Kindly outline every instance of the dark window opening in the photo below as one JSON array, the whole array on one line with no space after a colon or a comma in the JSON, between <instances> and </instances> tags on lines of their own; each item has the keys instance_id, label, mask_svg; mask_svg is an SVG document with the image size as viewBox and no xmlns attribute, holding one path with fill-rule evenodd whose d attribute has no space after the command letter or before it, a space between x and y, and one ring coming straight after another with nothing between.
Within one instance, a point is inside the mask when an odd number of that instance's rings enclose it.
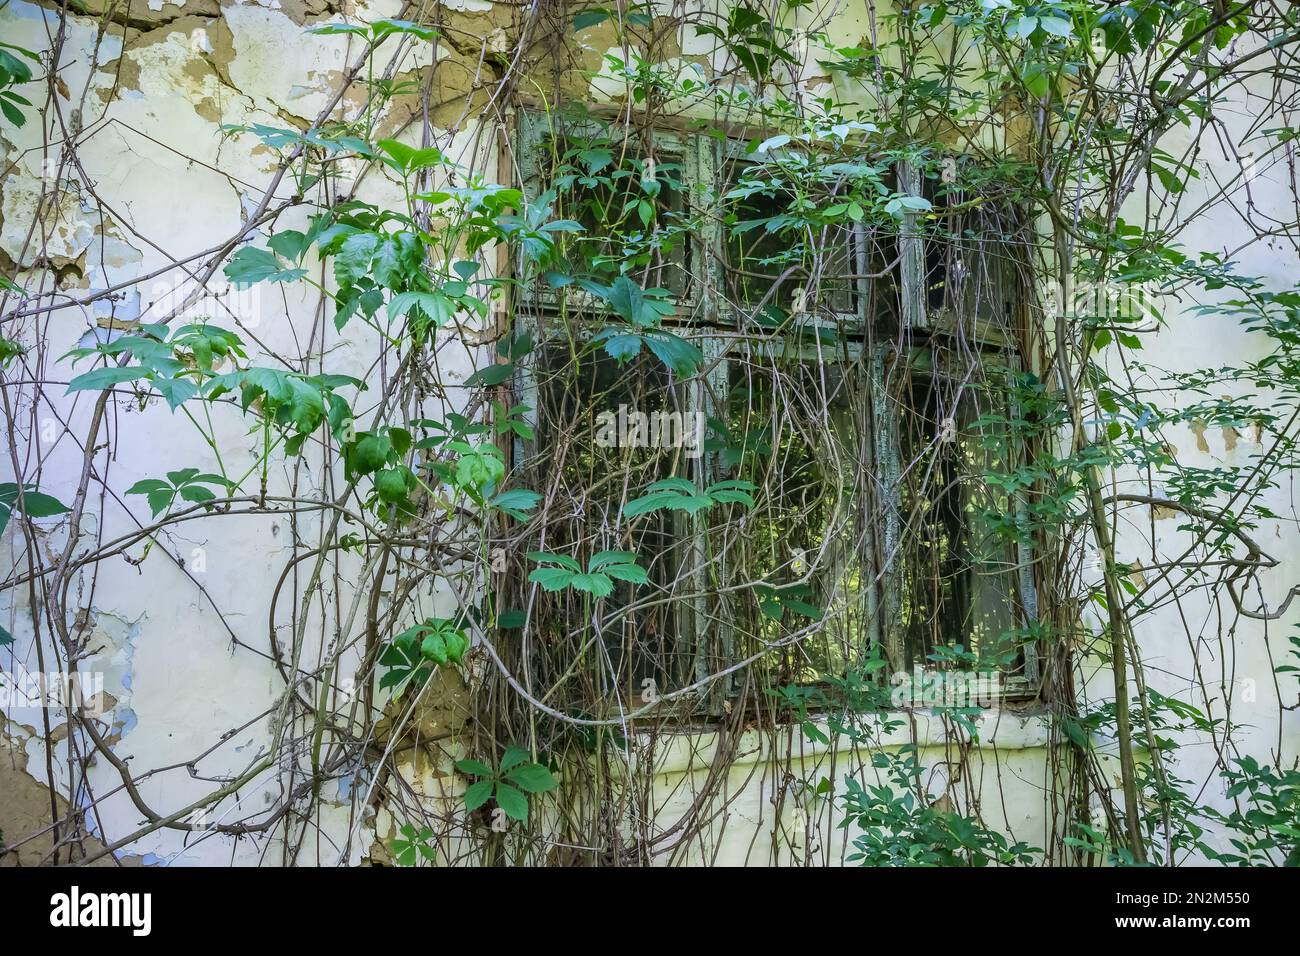
<instances>
[{"instance_id":1,"label":"dark window opening","mask_svg":"<svg viewBox=\"0 0 1300 956\"><path fill-rule=\"evenodd\" d=\"M1006 514L1015 504L984 479L987 474L1003 471L1009 466L998 420L1008 412L1002 391L976 383L959 383L939 377L914 375L903 387L899 423L901 479L898 505L903 523L899 598L900 626L907 663L931 667L950 666L1013 673L1022 669L1021 577L1016 544L999 535L997 517ZM959 659L951 656L958 647L966 653Z\"/></svg>"},{"instance_id":2,"label":"dark window opening","mask_svg":"<svg viewBox=\"0 0 1300 956\"><path fill-rule=\"evenodd\" d=\"M749 452L736 463L734 474L759 486L756 506L745 518L745 529L732 558L747 580L766 582L752 590L737 612L737 626L748 643L737 651L747 654L802 631L809 631L798 641L775 647L766 658L771 684L810 683L827 676L842 676L868 652L872 642L868 589L875 586L864 557L867 505L861 479L866 472L865 375L858 365L822 365L809 361L749 365L738 361L730 364L729 433L747 437Z\"/></svg>"},{"instance_id":3,"label":"dark window opening","mask_svg":"<svg viewBox=\"0 0 1300 956\"><path fill-rule=\"evenodd\" d=\"M856 263L854 229L844 226L824 227L809 224L799 211L799 196L773 180L745 175L753 164L738 164L738 177L725 213L725 296L730 304L749 310L764 304L759 316L769 315L768 306L783 313L847 314L856 310Z\"/></svg>"}]
</instances>

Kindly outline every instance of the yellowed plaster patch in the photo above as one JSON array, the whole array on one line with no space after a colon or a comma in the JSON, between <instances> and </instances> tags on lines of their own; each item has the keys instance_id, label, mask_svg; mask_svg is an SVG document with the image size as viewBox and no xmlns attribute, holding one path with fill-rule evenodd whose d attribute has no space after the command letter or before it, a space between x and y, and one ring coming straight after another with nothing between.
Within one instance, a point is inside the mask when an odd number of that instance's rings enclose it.
<instances>
[{"instance_id":1,"label":"yellowed plaster patch","mask_svg":"<svg viewBox=\"0 0 1300 956\"><path fill-rule=\"evenodd\" d=\"M1196 445L1198 450L1205 453L1210 453L1210 448L1205 437L1207 426L1204 421L1197 420L1192 423L1190 427L1196 439Z\"/></svg>"},{"instance_id":2,"label":"yellowed plaster patch","mask_svg":"<svg viewBox=\"0 0 1300 956\"><path fill-rule=\"evenodd\" d=\"M46 183L39 179L12 177L4 185L3 199L0 203L0 248L18 265L25 268L34 265L43 247L46 260L56 265L65 265L78 259L90 244L94 234L90 207L84 203L79 191L69 183ZM31 224L39 218L44 225L29 234Z\"/></svg>"}]
</instances>

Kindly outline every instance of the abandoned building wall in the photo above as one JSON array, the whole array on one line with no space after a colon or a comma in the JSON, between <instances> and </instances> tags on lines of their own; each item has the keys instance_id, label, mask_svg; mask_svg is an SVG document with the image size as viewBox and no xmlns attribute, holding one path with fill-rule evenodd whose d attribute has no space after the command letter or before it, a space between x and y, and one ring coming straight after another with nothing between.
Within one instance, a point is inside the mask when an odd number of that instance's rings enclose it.
<instances>
[{"instance_id":1,"label":"abandoned building wall","mask_svg":"<svg viewBox=\"0 0 1300 956\"><path fill-rule=\"evenodd\" d=\"M90 3L85 14L61 16L50 7L18 0L0 10L0 33L7 42L42 51L64 30L58 121L77 133L77 166L64 169L43 145L40 122L0 129L5 164L0 211L0 264L9 275L37 277L66 304L22 328L21 337L45 336L54 357L185 300L195 284L176 266L219 246L254 213L279 156L254 134L224 127L307 127L331 102L357 49L353 37L304 34L307 25L341 20L338 3L304 0ZM267 607L282 609L270 628L285 642L306 568L285 565L297 543L317 540L328 513L280 515L269 511L175 525L157 540L72 575L78 638L93 650L80 667L95 676L114 754L134 768L172 768L139 782L140 796L160 812L174 813L242 772L272 745L284 683L268 631ZM96 806L86 822L97 845L144 864L328 865L383 861L399 825L362 764L328 781L310 820L289 815L269 832L237 837L158 829L131 841L143 819L109 761L95 759L88 786L68 789L69 737L56 731L48 754L40 710L10 703L0 709L0 830L8 838L29 832L41 813L40 784L52 773L62 801ZM393 78L416 81L381 133L397 133L428 105L435 131L461 164L508 175L496 132L504 104L487 102L487 81L515 40L519 6L487 0L449 0L438 7L447 28L436 44L405 48ZM1296 754L1300 713L1278 724L1278 695L1294 704L1295 682L1274 683L1273 669L1293 620L1241 622L1227 645L1186 644L1179 621L1223 613L1195 596L1147 621L1137 639L1155 690L1188 694L1198 674L1216 691L1204 706L1244 724L1241 749ZM792 729L743 741L727 777L730 801L707 843L686 848L681 862L745 862L762 846L764 860L841 859L846 835L831 820L810 824L772 747L812 780L835 773L834 754ZM145 405L120 397L108 405L111 454L98 456L91 494L104 498L78 531L86 541L111 541L148 523L143 498L125 494L134 483L179 468L216 471L214 452L184 417L156 398ZM342 334L320 316L314 290L300 283L226 289L192 304L185 314L225 316L266 356L328 355L329 371L376 382L376 334L355 322ZM993 825L1033 845L1043 845L1052 826L1043 796L1055 786L1046 713L994 709L981 716L973 785ZM28 479L64 502L76 496L91 400L53 388L39 407L9 409L24 437L16 457ZM1235 320L1179 312L1183 304L1169 302L1166 329L1150 342L1168 365L1191 367L1254 357ZM669 828L710 764L710 734L686 732L643 755L657 773L652 812ZM1289 253L1260 244L1237 253L1251 234L1244 224L1212 208L1200 212L1184 243L1241 257L1243 271L1288 286L1295 268ZM450 732L446 760L434 765L418 750L405 760L407 786L432 800L454 799L461 786L451 768L466 689L451 680L437 708L418 718L432 735ZM359 557L344 555L323 600L309 606L303 668L325 658L339 638L368 569ZM1171 435L1179 460L1203 465L1244 462L1259 440L1249 429L1210 431L1190 425ZM1145 508L1123 535L1135 577L1181 543L1177 515ZM1259 532L1280 565L1270 579L1274 601L1289 588L1300 565L1290 487L1269 493L1277 521ZM439 366L448 381L462 381L490 359L490 319L443 330ZM2 622L15 641L0 650L1 669L15 674L40 672L26 587L6 590ZM274 802L299 782L288 764L270 766L209 812L214 821ZM255 459L262 437L235 413L211 423L227 468ZM1290 209L1292 176L1284 166L1251 171L1254 209ZM617 101L621 87L616 75L590 80L567 63L557 82L574 100ZM329 489L337 479L320 461L302 474L270 470L266 493ZM1179 776L1202 779L1222 757L1215 741L1202 737L1179 751ZM574 34L576 56L589 69L622 52L600 26ZM950 740L939 721L918 716L925 761L942 781ZM849 4L834 20L835 38L848 46L867 34L865 4ZM667 66L709 65L710 45L683 30ZM58 515L37 520L46 561L63 551L70 528ZM821 71L813 44L800 52L809 95L848 82ZM345 5L352 23L400 15L398 0ZM356 196L380 203L400 199L393 184L374 175L356 184ZM3 539L4 573L24 566L23 539L12 521ZM1203 154L1204 171L1236 175L1239 157ZM76 301L92 291L121 287L120 293L86 307ZM291 208L275 227L305 228L305 215ZM1106 698L1106 668L1097 659L1093 697ZM555 65L538 51L535 70L543 76ZM61 363L44 370L64 382L69 368ZM43 103L44 91L30 83L29 99ZM1014 123L994 135L1013 142ZM421 93L432 63L438 79ZM1196 209L1195 186L1183 201Z\"/></svg>"}]
</instances>

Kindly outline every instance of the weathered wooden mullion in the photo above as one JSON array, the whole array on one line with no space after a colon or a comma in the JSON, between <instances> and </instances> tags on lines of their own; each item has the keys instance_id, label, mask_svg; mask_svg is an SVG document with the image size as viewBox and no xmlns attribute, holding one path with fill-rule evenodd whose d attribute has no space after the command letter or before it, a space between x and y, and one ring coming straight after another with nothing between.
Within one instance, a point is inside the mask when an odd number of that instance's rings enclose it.
<instances>
[{"instance_id":1,"label":"weathered wooden mullion","mask_svg":"<svg viewBox=\"0 0 1300 956\"><path fill-rule=\"evenodd\" d=\"M926 267L925 244L918 214L911 211L904 211L898 241L900 260L900 320L905 331L929 328L926 307ZM912 196L921 196L920 171L910 161L900 160L896 165L897 187L900 193Z\"/></svg>"}]
</instances>

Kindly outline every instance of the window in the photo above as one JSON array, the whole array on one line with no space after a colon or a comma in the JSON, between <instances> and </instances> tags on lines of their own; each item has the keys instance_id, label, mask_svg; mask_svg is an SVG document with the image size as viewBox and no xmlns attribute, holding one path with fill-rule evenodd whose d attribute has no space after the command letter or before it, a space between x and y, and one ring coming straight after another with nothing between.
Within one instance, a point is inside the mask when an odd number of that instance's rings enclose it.
<instances>
[{"instance_id":1,"label":"window","mask_svg":"<svg viewBox=\"0 0 1300 956\"><path fill-rule=\"evenodd\" d=\"M901 272L910 287L902 296L910 304L908 320L911 327L945 334L964 341L1001 345L1015 344L1015 320L1013 291L1024 283L1018 267L1023 258L1015 239L1025 231L1015 204L990 189L982 193L957 184L957 163L950 161L923 175L912 162L898 163L899 190L924 197L932 206L924 221L917 215L906 216L903 231Z\"/></svg>"},{"instance_id":2,"label":"window","mask_svg":"<svg viewBox=\"0 0 1300 956\"><path fill-rule=\"evenodd\" d=\"M1016 368L1011 354L986 350L973 365L933 340L930 348L882 349L880 365L883 428L877 436L882 475L891 489L883 536L895 548L888 569L885 640L894 661L940 663L959 652L952 662L973 670L999 672L1018 688L1036 678L1036 660L1025 636L1038 613L1030 548L1024 543L1022 501L1002 490L1019 462L1008 433L1017 411L1010 400Z\"/></svg>"},{"instance_id":3,"label":"window","mask_svg":"<svg viewBox=\"0 0 1300 956\"><path fill-rule=\"evenodd\" d=\"M726 398L726 446L716 466L721 474L742 478L754 484L756 505L745 517L746 527L726 554L722 577L725 587L737 589L727 618L734 632L732 652L747 656L768 647L763 676L771 684L810 683L825 675L841 676L868 653L875 640L870 518L874 509L869 482L872 461L868 427L870 376L859 345L834 354L814 347L772 349L767 341L738 341L724 353L728 390Z\"/></svg>"},{"instance_id":4,"label":"window","mask_svg":"<svg viewBox=\"0 0 1300 956\"><path fill-rule=\"evenodd\" d=\"M697 184L712 181L715 166L713 144L700 137L665 131L637 131L589 116L525 111L521 114L516 153L524 191L533 201L549 199L558 214L581 224L585 230L565 240L565 254L571 278L607 281L628 265L646 274L645 286L668 289L683 307L698 302L701 292L699 277L706 262L699 238L703 213ZM560 292L582 288L577 282L556 287L553 274L527 288L524 296L541 305L574 304L579 298Z\"/></svg>"},{"instance_id":5,"label":"window","mask_svg":"<svg viewBox=\"0 0 1300 956\"><path fill-rule=\"evenodd\" d=\"M548 596L549 614L540 616L545 641L572 644L572 660L589 654L603 665L592 670L598 678L597 698L634 700L647 678L660 687L681 686L692 671L693 646L681 638L689 632L679 602L669 599L689 585L689 533L679 515L662 511L633 522L619 520L618 507L634 490L683 471L696 442L667 441L664 448L648 434L649 424L663 422L668 412L681 423L685 389L648 353L622 366L600 350L572 351L557 336L544 334L531 356L527 404L536 410L533 440L521 443L516 455L529 471L528 484L554 501L545 544L546 552L588 556L608 549L634 552L648 573L649 586L637 588L618 580L593 633L575 623L592 621L590 601L579 592ZM620 413L646 416L641 436L619 425Z\"/></svg>"},{"instance_id":6,"label":"window","mask_svg":"<svg viewBox=\"0 0 1300 956\"><path fill-rule=\"evenodd\" d=\"M758 321L775 326L792 314L819 313L855 324L859 306L858 253L863 247L863 230L851 225L820 225L810 213L814 204L781 169L768 167L745 156L742 144L729 142L723 146L721 197L723 205L721 300L723 311L749 310Z\"/></svg>"},{"instance_id":7,"label":"window","mask_svg":"<svg viewBox=\"0 0 1300 956\"><path fill-rule=\"evenodd\" d=\"M573 122L524 112L517 153L526 191L586 226L563 250L566 276L548 276L523 290L518 328L536 343L517 382L521 401L537 409L536 438L516 448L517 465L552 503L545 548L581 558L612 547L635 552L650 578L641 588L619 586L597 615L580 594L548 595L547 640L566 641L577 658L600 651L602 692L629 704L649 680L662 692L750 661L698 702L705 711L767 687L842 677L875 658L878 675L913 667L998 668L1015 690L1031 688L1037 671L1031 635L1037 612L1032 549L1020 537L1022 503L994 478L1018 466L1005 430L1015 413L1010 385L1020 369L1012 331L1016 298L1009 217L990 235L969 212L970 201L932 183L933 219L906 218L900 230L857 222L814 231L797 215L803 194L736 144L705 135L626 129L585 116ZM669 289L679 308L661 323L704 357L687 375L644 349L618 361L592 340L611 318L593 291L630 272L645 289ZM619 508L663 480L686 481L701 496L722 481L752 489L752 506L731 500L690 513L669 508L628 519ZM618 415L678 415L679 437L697 422L704 442L600 441L599 421Z\"/></svg>"}]
</instances>

